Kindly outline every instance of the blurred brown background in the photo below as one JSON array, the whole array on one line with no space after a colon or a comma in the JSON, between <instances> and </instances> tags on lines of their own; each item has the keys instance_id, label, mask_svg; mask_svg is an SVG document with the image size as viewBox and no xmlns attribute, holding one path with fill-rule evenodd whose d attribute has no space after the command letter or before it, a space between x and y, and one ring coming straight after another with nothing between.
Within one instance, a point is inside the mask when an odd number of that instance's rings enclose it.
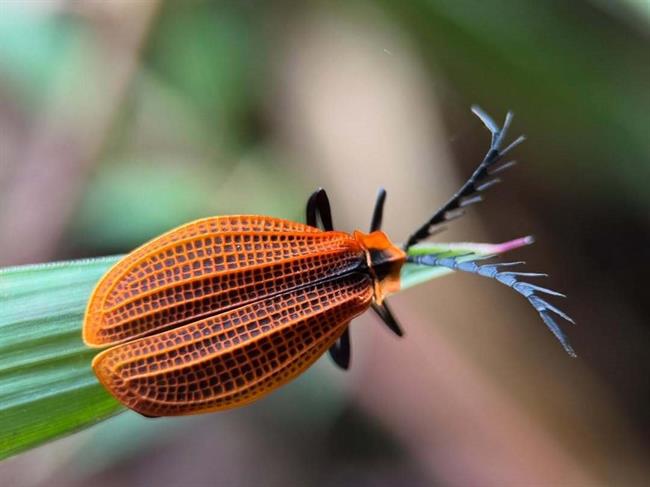
<instances>
[{"instance_id":1,"label":"blurred brown background","mask_svg":"<svg viewBox=\"0 0 650 487\"><path fill-rule=\"evenodd\" d=\"M0 265L122 253L176 225L202 216L232 213L260 213L301 220L307 195L319 185L329 189L337 228L367 228L377 186L388 188L385 228L398 242L444 201L471 171L488 145L488 134L468 109L475 102L501 121L508 108L516 113L511 136L526 133L530 139L515 153L521 163L466 216L438 239L495 242L533 233L539 243L512 256L528 260L528 269L551 272L546 284L570 295L562 307L579 322L567 331L580 358L571 360L524 301L492 282L456 274L394 297L392 303L408 334L396 341L370 314L353 323L353 370L342 374L325 358L299 380L253 406L217 415L150 421L128 412L89 430L1 463L0 486L244 485L639 486L649 484L650 410L649 300L646 278L650 256L650 138L647 131L650 108L650 6L647 1L560 0L295 2L118 0L112 1L0 0Z\"/></svg>"}]
</instances>

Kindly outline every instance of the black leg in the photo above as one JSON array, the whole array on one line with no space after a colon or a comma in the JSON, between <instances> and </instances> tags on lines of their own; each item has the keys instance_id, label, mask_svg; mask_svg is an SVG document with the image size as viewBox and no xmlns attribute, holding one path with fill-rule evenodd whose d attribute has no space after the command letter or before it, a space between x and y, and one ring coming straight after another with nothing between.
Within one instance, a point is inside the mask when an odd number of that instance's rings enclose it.
<instances>
[{"instance_id":1,"label":"black leg","mask_svg":"<svg viewBox=\"0 0 650 487\"><path fill-rule=\"evenodd\" d=\"M334 345L329 350L330 356L333 360L341 369L345 370L349 369L351 353L349 330L349 322L346 326L345 330Z\"/></svg>"},{"instance_id":2,"label":"black leg","mask_svg":"<svg viewBox=\"0 0 650 487\"><path fill-rule=\"evenodd\" d=\"M307 204L306 213L306 221L308 225L317 227L319 218L322 225L322 229L326 231L333 231L333 226L329 199L325 190L319 187L310 197Z\"/></svg>"},{"instance_id":3,"label":"black leg","mask_svg":"<svg viewBox=\"0 0 650 487\"><path fill-rule=\"evenodd\" d=\"M331 213L330 203L327 194L323 188L318 191L317 204L318 211L320 218L324 230L329 231L333 231L333 225Z\"/></svg>"},{"instance_id":4,"label":"black leg","mask_svg":"<svg viewBox=\"0 0 650 487\"><path fill-rule=\"evenodd\" d=\"M385 300L381 305L374 303L371 305L373 310L390 330L398 336L403 336L403 331L392 313ZM370 228L370 232L376 231L381 229L383 217L383 212L386 196L387 194L385 188L380 188L377 194L376 202L374 208Z\"/></svg>"},{"instance_id":5,"label":"black leg","mask_svg":"<svg viewBox=\"0 0 650 487\"><path fill-rule=\"evenodd\" d=\"M311 194L308 200L306 208L306 224L313 227L317 227L317 211L316 206L318 193L321 191L320 189Z\"/></svg>"},{"instance_id":6,"label":"black leg","mask_svg":"<svg viewBox=\"0 0 650 487\"><path fill-rule=\"evenodd\" d=\"M372 306L373 311L379 316L387 327L395 334L400 337L402 337L404 333L401 327L398 323L391 311L386 301L385 301L380 305L373 303Z\"/></svg>"},{"instance_id":7,"label":"black leg","mask_svg":"<svg viewBox=\"0 0 650 487\"><path fill-rule=\"evenodd\" d=\"M324 189L320 188L310 196L307 204L306 213L306 220L308 225L318 227L319 219L321 224L320 228L326 231L333 231L333 225L329 200ZM345 371L349 368L351 352L349 330L349 322L342 335L329 350L330 356L337 365Z\"/></svg>"},{"instance_id":8,"label":"black leg","mask_svg":"<svg viewBox=\"0 0 650 487\"><path fill-rule=\"evenodd\" d=\"M514 164L510 162L494 168L494 166L498 161L515 147L525 140L522 135L503 150L501 146L512 120L512 112L507 113L503 127L499 128L493 120L478 107L474 106L472 110L480 119L491 133L492 137L490 147L483 160L467 181L449 201L434 213L432 217L409 237L405 245L406 249L433 234L435 226L451 220L461 215L464 207L479 201L483 198L478 194L501 180L497 178L487 179Z\"/></svg>"},{"instance_id":9,"label":"black leg","mask_svg":"<svg viewBox=\"0 0 650 487\"><path fill-rule=\"evenodd\" d=\"M376 201L373 212L370 228L370 232L376 231L381 229L383 217L383 210L386 197L386 192L384 188L380 188L377 195Z\"/></svg>"}]
</instances>

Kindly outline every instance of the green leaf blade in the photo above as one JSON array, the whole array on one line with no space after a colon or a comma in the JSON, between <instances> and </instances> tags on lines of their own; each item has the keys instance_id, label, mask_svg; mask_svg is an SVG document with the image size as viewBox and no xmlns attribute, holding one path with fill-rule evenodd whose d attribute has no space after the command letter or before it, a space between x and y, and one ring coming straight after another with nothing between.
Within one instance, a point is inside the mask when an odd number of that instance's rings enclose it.
<instances>
[{"instance_id":1,"label":"green leaf blade","mask_svg":"<svg viewBox=\"0 0 650 487\"><path fill-rule=\"evenodd\" d=\"M97 380L90 366L93 356L98 352L85 346L81 338L81 326L87 301L97 281L120 257L116 256L103 258L8 268L0 271L0 458L4 458L101 421L123 410L122 406L108 394Z\"/></svg>"}]
</instances>

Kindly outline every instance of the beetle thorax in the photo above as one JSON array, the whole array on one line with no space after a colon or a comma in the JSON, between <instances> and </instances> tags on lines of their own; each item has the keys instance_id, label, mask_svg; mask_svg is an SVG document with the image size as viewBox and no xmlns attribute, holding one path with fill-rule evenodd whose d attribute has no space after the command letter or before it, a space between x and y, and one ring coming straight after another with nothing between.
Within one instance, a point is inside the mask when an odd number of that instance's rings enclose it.
<instances>
[{"instance_id":1,"label":"beetle thorax","mask_svg":"<svg viewBox=\"0 0 650 487\"><path fill-rule=\"evenodd\" d=\"M379 305L386 296L398 291L400 287L400 270L406 258L404 251L390 241L386 234L381 231L375 231L368 234L358 231L353 232L354 237L361 245L366 253L368 266L373 276L375 283L375 300Z\"/></svg>"}]
</instances>

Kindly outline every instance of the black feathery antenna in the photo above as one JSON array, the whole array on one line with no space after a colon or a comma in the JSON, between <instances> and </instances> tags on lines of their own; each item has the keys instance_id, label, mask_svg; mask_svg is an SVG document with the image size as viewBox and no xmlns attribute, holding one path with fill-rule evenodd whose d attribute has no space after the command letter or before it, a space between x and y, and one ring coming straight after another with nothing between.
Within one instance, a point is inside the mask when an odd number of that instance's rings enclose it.
<instances>
[{"instance_id":1,"label":"black feathery antenna","mask_svg":"<svg viewBox=\"0 0 650 487\"><path fill-rule=\"evenodd\" d=\"M436 226L459 217L464 213L463 208L482 200L481 192L500 182L500 179L493 176L505 170L515 164L515 160L495 167L495 164L499 161L514 148L525 140L525 136L520 136L504 149L500 149L513 117L512 111L507 113L503 126L499 128L490 116L485 113L480 107L474 105L471 110L483 123L492 134L490 147L482 161L471 176L457 192L440 208L434 214L431 218L408 238L404 246L405 250L433 234Z\"/></svg>"}]
</instances>

